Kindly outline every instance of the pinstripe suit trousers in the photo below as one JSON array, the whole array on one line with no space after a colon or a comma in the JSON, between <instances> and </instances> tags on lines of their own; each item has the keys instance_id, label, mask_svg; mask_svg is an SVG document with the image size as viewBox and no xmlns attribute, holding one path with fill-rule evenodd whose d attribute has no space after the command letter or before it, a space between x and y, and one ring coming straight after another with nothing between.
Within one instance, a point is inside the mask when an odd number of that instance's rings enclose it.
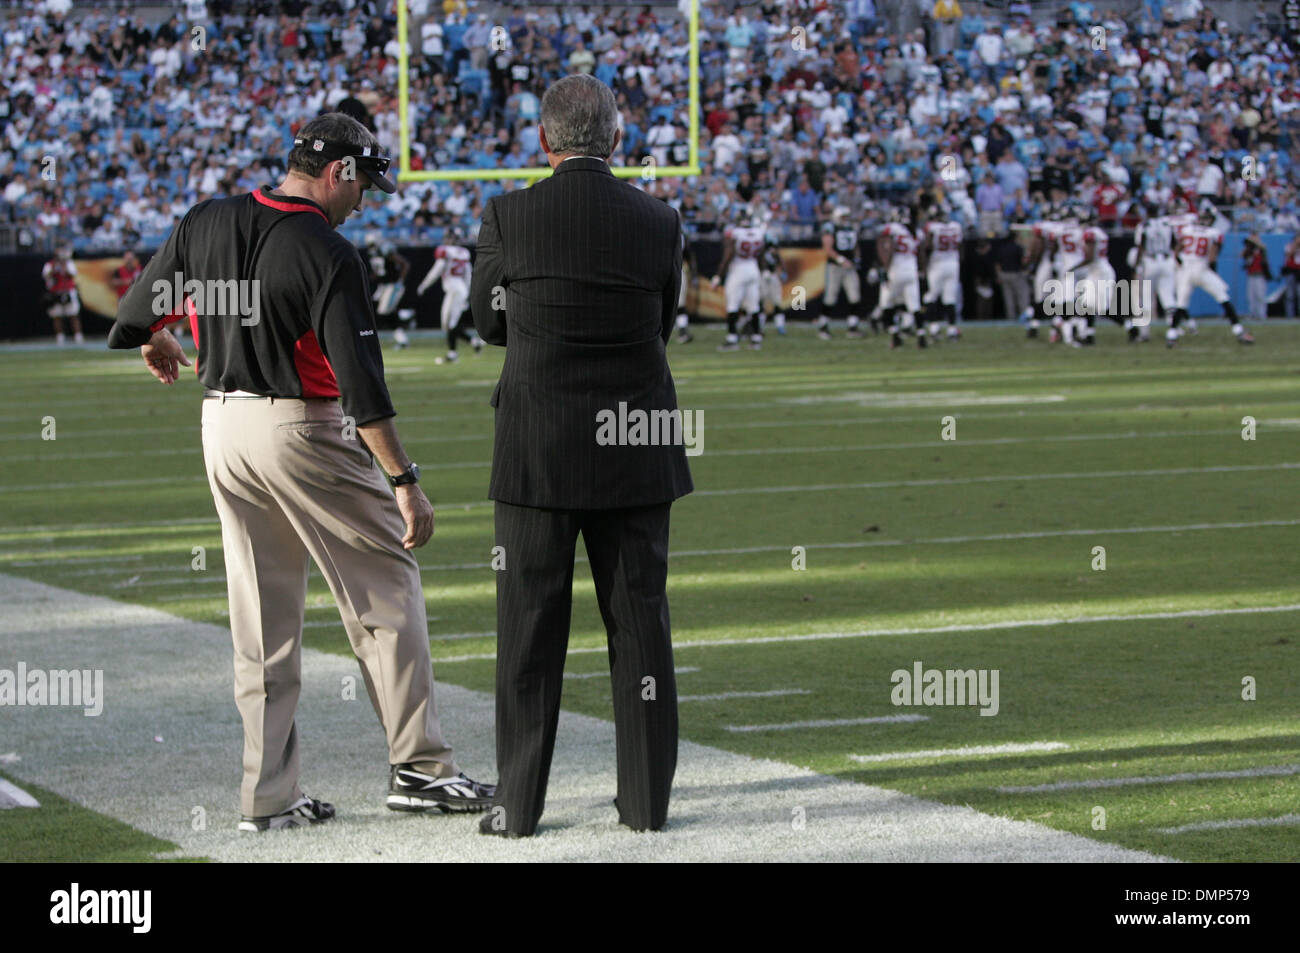
<instances>
[{"instance_id":1,"label":"pinstripe suit trousers","mask_svg":"<svg viewBox=\"0 0 1300 953\"><path fill-rule=\"evenodd\" d=\"M659 829L665 822L677 756L678 714L666 586L670 503L622 509L590 510L545 509L499 502L495 503L496 544L505 548L505 568L497 574L498 648L496 683L496 732L499 781L497 800L508 832L531 835L541 817L555 742L570 624L575 546L581 532L592 571L599 608L607 632L617 743L617 807L621 823L638 830Z\"/></svg>"}]
</instances>

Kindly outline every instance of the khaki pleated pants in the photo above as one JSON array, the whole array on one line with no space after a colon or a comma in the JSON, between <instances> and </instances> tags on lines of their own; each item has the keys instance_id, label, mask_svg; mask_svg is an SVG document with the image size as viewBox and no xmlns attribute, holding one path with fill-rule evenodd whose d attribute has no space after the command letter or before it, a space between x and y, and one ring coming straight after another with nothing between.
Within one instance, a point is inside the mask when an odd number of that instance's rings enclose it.
<instances>
[{"instance_id":1,"label":"khaki pleated pants","mask_svg":"<svg viewBox=\"0 0 1300 953\"><path fill-rule=\"evenodd\" d=\"M356 435L349 437L338 401L248 398L204 398L201 438L208 477L221 524L234 651L235 698L245 726L241 812L252 817L279 813L301 797L295 712L300 690L302 630L309 562L314 559L333 594L372 702L388 739L390 764L412 763L434 777L454 776L459 771L443 738L435 705L425 603L416 559L400 543L406 530L389 485Z\"/></svg>"}]
</instances>

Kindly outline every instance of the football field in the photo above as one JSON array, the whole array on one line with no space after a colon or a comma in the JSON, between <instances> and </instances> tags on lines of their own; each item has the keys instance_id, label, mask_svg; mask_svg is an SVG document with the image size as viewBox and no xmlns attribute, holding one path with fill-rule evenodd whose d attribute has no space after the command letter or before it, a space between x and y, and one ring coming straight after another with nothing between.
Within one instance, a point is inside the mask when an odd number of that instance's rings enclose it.
<instances>
[{"instance_id":1,"label":"football field","mask_svg":"<svg viewBox=\"0 0 1300 953\"><path fill-rule=\"evenodd\" d=\"M1065 834L1088 861L1153 855L1183 861L1296 861L1300 851L1300 324L1259 326L1255 348L1238 347L1222 322L1206 321L1176 349L1126 343L1115 327L1100 327L1098 347L1074 350L1027 339L1018 327L972 327L960 343L890 351L884 337L821 342L801 323L755 352L719 353L716 326L668 349L681 407L693 411L703 451L689 459L697 491L674 505L669 579L684 763L662 847L632 854L612 822L611 705L604 634L585 560L578 567L552 810L541 825L557 842L598 808L611 816L568 854L573 858L674 857L698 817L722 843L762 827L786 860L837 824L857 829L859 853L839 842L834 859L937 859L923 835L939 831L955 856L1029 860L1067 858ZM0 668L106 669L103 721L64 710L0 709L0 773L43 805L0 810L0 860L229 858L237 807L239 725L231 694L221 540L199 450L199 387L190 372L170 390L151 379L136 355L90 348L0 350L0 589L13 609L0 629ZM495 614L492 504L485 499L492 449L491 393L505 353L496 347L437 366L442 341L427 336L385 356L400 432L438 514L435 538L419 551L443 716L474 777L496 780L490 754L457 738L490 738ZM383 810L382 739L357 677L359 701L335 715L303 716L304 757L329 744L369 781L354 792L367 811L349 835L341 802L338 838L358 838L389 818ZM130 798L135 761L174 743L201 753L218 792L204 838L186 815L154 827L147 797ZM356 666L324 580L313 570L303 641L314 653L303 695L325 713ZM315 760L309 794L331 800L331 762ZM195 624L193 650L168 639L169 617ZM257 860L318 832L262 838ZM1014 854L996 853L997 830L1029 832ZM97 797L96 772L112 775L121 804ZM757 765L743 797L727 783ZM42 612L64 641L41 641ZM510 858L509 845L491 844L484 859ZM456 822L461 840L493 841ZM68 764L50 763L62 743Z\"/></svg>"}]
</instances>

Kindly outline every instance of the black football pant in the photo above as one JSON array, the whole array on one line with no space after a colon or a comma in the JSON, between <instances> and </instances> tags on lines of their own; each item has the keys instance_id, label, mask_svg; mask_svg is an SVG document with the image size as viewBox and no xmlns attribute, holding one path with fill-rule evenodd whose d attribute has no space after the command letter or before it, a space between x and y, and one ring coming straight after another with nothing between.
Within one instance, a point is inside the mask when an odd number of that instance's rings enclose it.
<instances>
[{"instance_id":1,"label":"black football pant","mask_svg":"<svg viewBox=\"0 0 1300 953\"><path fill-rule=\"evenodd\" d=\"M607 631L617 748L617 806L620 822L637 830L663 827L677 758L678 712L666 587L670 503L618 510L551 510L497 502L495 506L496 544L504 548L505 568L497 573L498 643L496 681L496 733L499 785L493 808L503 808L505 829L511 833L532 835L542 814L556 736L571 615L573 570L577 535L582 534L592 572L599 609Z\"/></svg>"}]
</instances>

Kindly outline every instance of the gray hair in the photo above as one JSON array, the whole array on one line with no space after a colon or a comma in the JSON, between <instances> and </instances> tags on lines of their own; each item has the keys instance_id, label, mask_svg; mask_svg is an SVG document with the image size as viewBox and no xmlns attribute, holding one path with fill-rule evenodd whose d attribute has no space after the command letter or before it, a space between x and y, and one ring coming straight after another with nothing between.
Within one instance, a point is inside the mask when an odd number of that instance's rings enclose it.
<instances>
[{"instance_id":1,"label":"gray hair","mask_svg":"<svg viewBox=\"0 0 1300 953\"><path fill-rule=\"evenodd\" d=\"M304 140L323 139L361 148L378 146L378 140L368 128L352 116L339 112L333 112L316 117L300 128L295 138ZM289 171L296 171L316 179L332 159L325 158L305 144L294 147L289 154L287 163Z\"/></svg>"},{"instance_id":2,"label":"gray hair","mask_svg":"<svg viewBox=\"0 0 1300 953\"><path fill-rule=\"evenodd\" d=\"M605 158L613 153L616 130L620 127L620 118L614 94L609 86L589 74L573 74L557 81L547 89L541 101L540 120L552 153L561 154L570 153Z\"/></svg>"}]
</instances>

